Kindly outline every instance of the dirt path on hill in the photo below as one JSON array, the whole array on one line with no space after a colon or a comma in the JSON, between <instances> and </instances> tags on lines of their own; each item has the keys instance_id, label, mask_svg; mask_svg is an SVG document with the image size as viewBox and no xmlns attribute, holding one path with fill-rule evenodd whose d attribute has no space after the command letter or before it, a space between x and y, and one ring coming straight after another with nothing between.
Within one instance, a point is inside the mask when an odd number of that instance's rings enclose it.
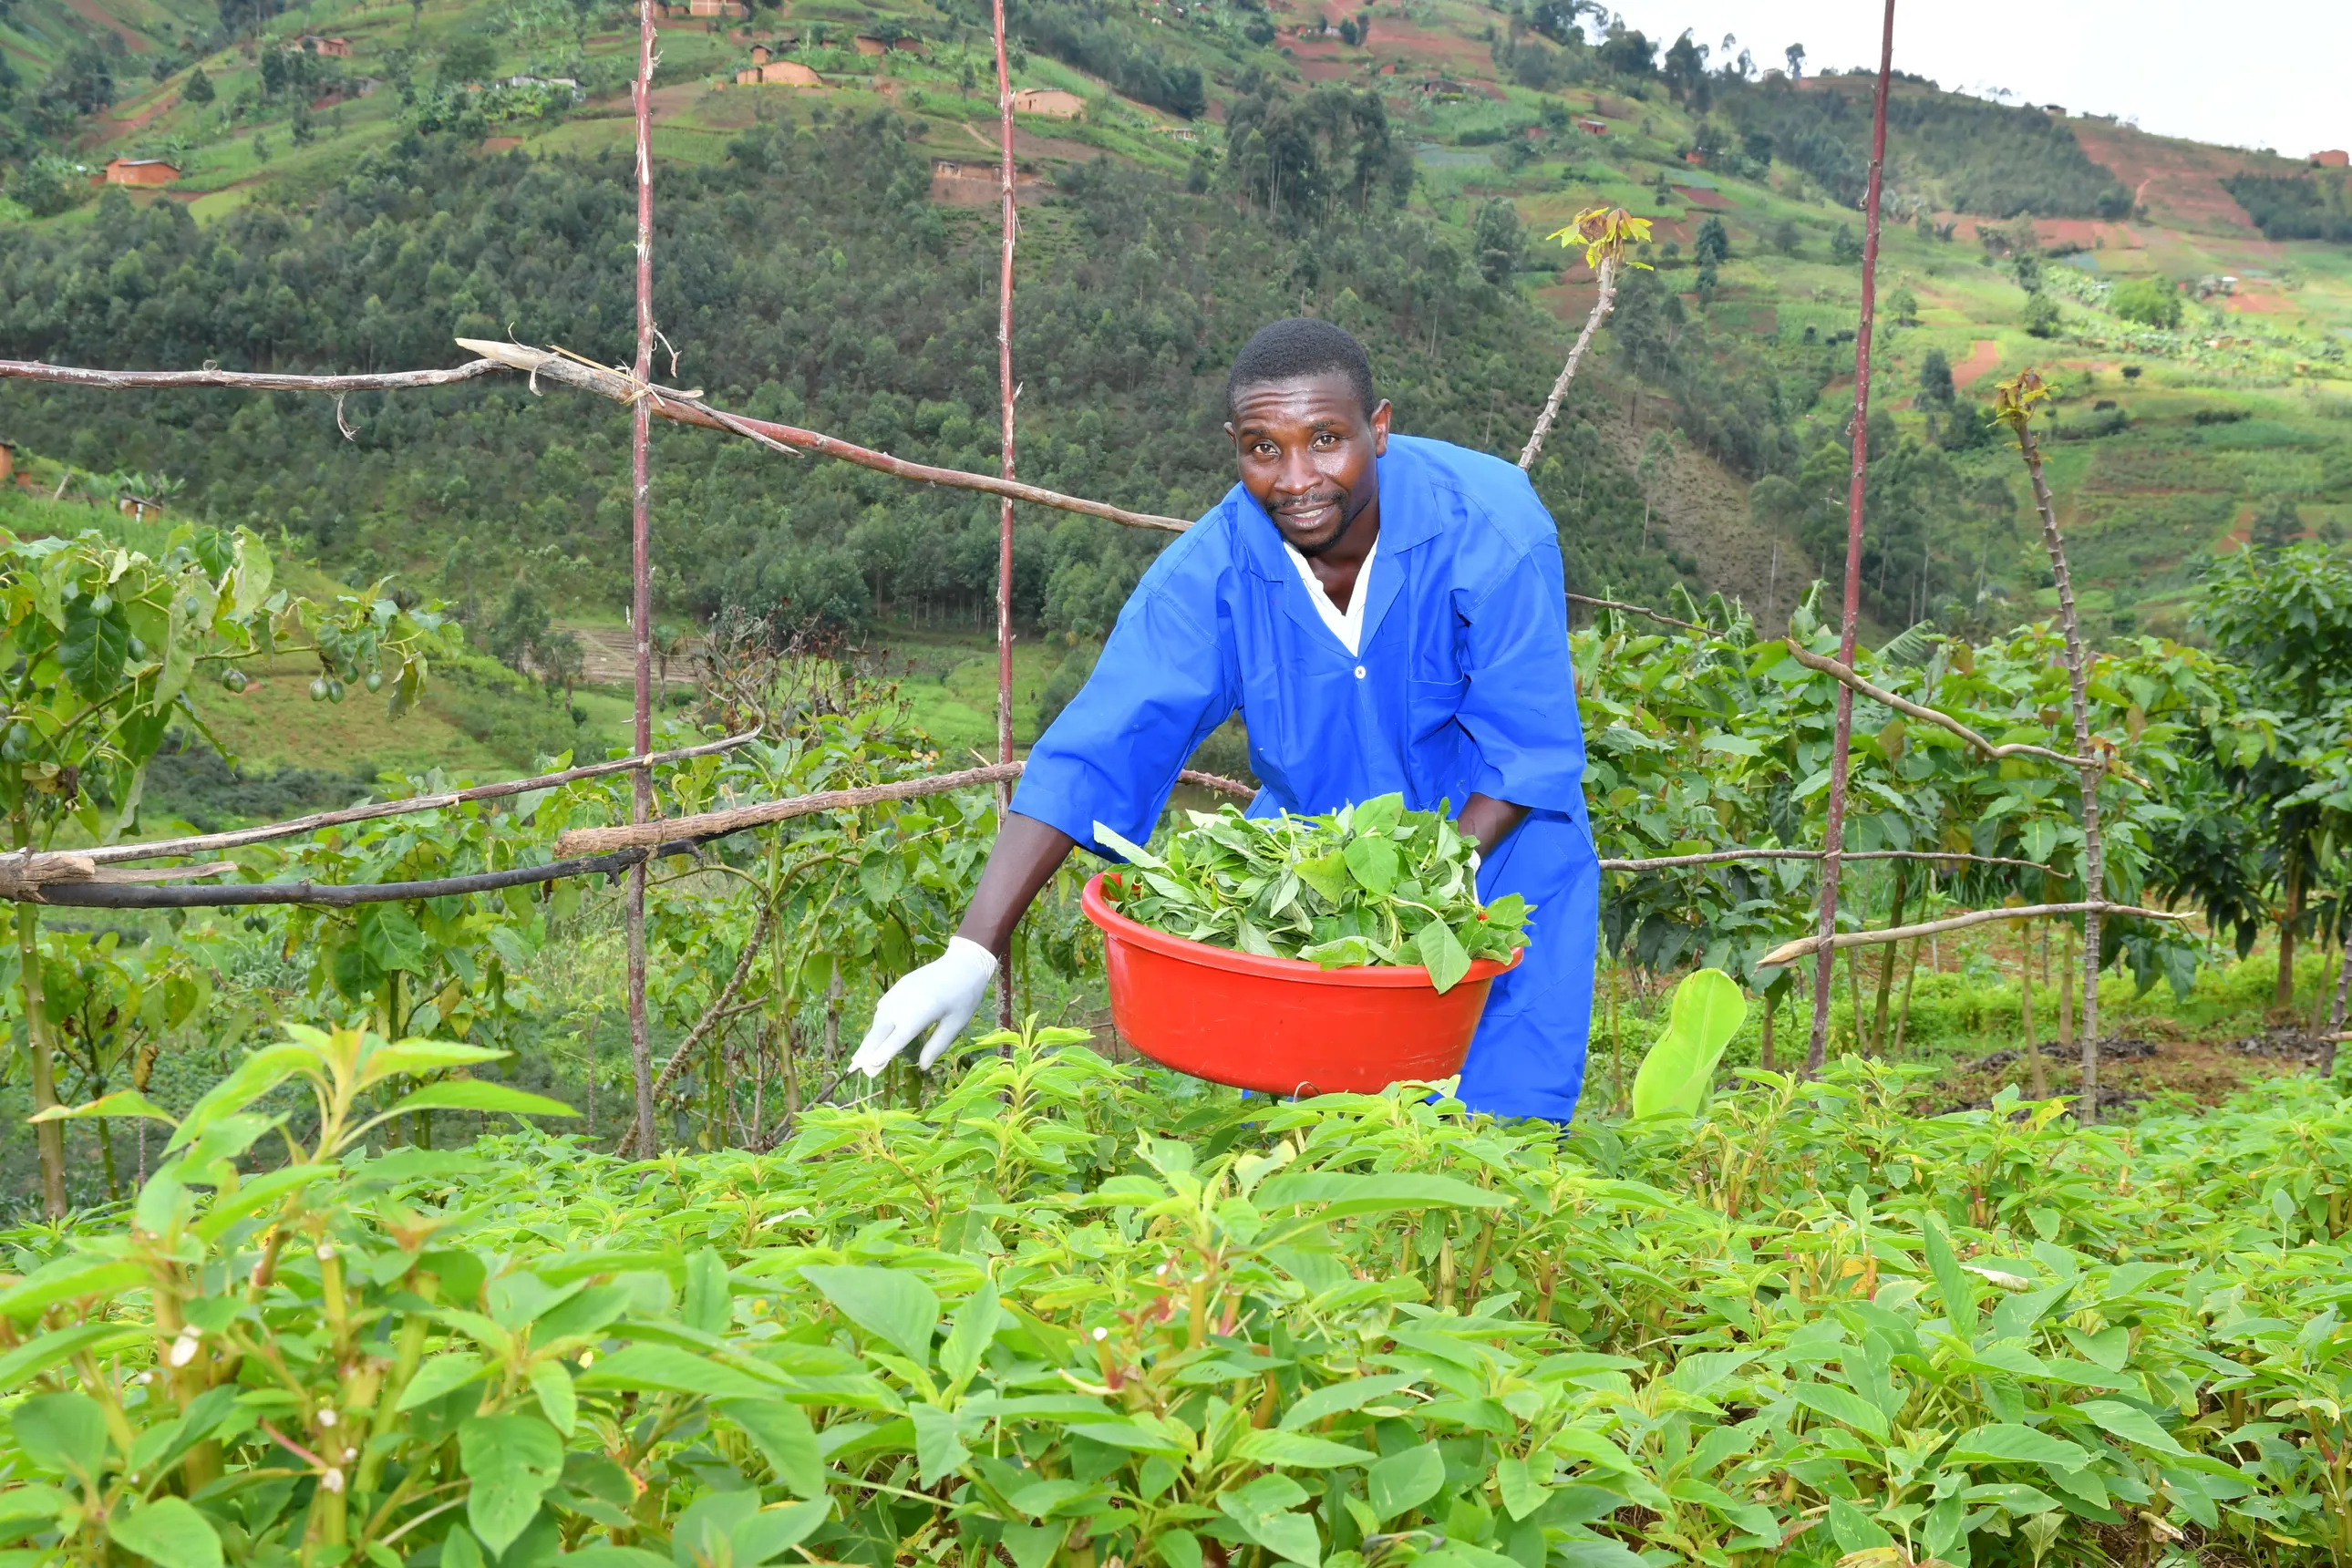
<instances>
[{"instance_id":1,"label":"dirt path on hill","mask_svg":"<svg viewBox=\"0 0 2352 1568\"><path fill-rule=\"evenodd\" d=\"M2000 362L1999 345L1995 340L1979 339L1973 341L1969 353L1965 360L1951 368L1955 388L1964 391L1995 369Z\"/></svg>"},{"instance_id":2,"label":"dirt path on hill","mask_svg":"<svg viewBox=\"0 0 2352 1568\"><path fill-rule=\"evenodd\" d=\"M67 0L68 7L83 19L113 32L132 54L151 54L155 47L152 42L122 22L108 15L97 0Z\"/></svg>"}]
</instances>

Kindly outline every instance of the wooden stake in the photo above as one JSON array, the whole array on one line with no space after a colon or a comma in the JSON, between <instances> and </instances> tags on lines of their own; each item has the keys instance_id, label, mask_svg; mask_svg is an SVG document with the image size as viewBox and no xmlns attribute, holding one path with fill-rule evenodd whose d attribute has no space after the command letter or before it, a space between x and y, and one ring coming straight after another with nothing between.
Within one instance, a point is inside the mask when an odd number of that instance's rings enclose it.
<instances>
[{"instance_id":1,"label":"wooden stake","mask_svg":"<svg viewBox=\"0 0 2352 1568\"><path fill-rule=\"evenodd\" d=\"M1857 331L1846 552L1839 663L1852 668L1857 641L1865 497L1871 361L1895 0L1885 0L1882 35L1882 55L1874 98L1872 150L1867 183L1864 247ZM1853 692L1842 683L1835 717L1818 927L1819 952L1814 978L1814 1010L1805 1072L1817 1075L1825 1062L1850 763Z\"/></svg>"},{"instance_id":2,"label":"wooden stake","mask_svg":"<svg viewBox=\"0 0 2352 1568\"><path fill-rule=\"evenodd\" d=\"M632 398L632 628L635 640L634 742L637 754L650 753L649 428L651 410L647 395ZM635 378L641 386L650 382L655 329L652 298L652 177L650 158L651 89L656 47L654 0L639 0L639 69L635 86L635 172L637 187ZM642 860L630 869L625 910L627 1006L635 1089L635 1146L649 1155L656 1147L646 1001L646 900L647 867ZM631 820L642 823L653 814L650 771L636 773Z\"/></svg>"},{"instance_id":3,"label":"wooden stake","mask_svg":"<svg viewBox=\"0 0 2352 1568\"><path fill-rule=\"evenodd\" d=\"M1004 0L992 0L993 40L1000 93L1001 192L1001 254L998 338L1001 419L1001 478L1009 484L1015 479L1014 408L1016 393L1012 363L1012 314L1017 219L1016 216L1013 102L1007 58ZM1009 495L1001 500L997 597L998 670L998 763L1008 767L1013 763L1012 585L1013 564L1013 502ZM1000 1029L1013 1026L1013 981L1009 943L1007 952L1000 957L997 979L997 1014ZM997 786L1000 824L1010 813L1012 786L1009 778Z\"/></svg>"}]
</instances>

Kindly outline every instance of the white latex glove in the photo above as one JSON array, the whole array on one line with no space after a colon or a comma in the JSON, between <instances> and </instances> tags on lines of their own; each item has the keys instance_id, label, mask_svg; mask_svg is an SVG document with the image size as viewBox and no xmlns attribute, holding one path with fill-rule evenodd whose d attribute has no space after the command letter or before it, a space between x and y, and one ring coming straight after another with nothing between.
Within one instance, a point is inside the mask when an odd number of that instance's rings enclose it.
<instances>
[{"instance_id":1,"label":"white latex glove","mask_svg":"<svg viewBox=\"0 0 2352 1568\"><path fill-rule=\"evenodd\" d=\"M983 946L957 935L940 958L916 969L894 984L877 1004L871 1026L850 1064L871 1078L878 1075L924 1028L931 1031L918 1060L920 1067L928 1069L957 1037L979 1006L998 967L996 958Z\"/></svg>"}]
</instances>

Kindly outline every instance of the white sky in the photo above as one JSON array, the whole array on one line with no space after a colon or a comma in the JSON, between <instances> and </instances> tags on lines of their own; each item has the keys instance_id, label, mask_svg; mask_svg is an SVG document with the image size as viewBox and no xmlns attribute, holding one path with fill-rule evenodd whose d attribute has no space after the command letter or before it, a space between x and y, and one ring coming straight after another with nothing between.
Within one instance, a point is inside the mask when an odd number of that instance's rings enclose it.
<instances>
[{"instance_id":1,"label":"white sky","mask_svg":"<svg viewBox=\"0 0 2352 1568\"><path fill-rule=\"evenodd\" d=\"M2172 0L2044 0L2027 5L1990 5L1984 0L1897 0L1894 65L1961 91L2009 88L2017 101L2063 103L2071 111L2135 116L2145 130L2228 145L2271 148L2291 157L2352 145L2352 5L2346 0L2252 0L2242 5ZM1877 65L1883 5L1875 0L1617 0L1628 26L1669 42L1685 27L1717 54L1726 32L1751 52L1759 68L1780 65L1786 45L1801 41L1807 49L1808 69Z\"/></svg>"}]
</instances>

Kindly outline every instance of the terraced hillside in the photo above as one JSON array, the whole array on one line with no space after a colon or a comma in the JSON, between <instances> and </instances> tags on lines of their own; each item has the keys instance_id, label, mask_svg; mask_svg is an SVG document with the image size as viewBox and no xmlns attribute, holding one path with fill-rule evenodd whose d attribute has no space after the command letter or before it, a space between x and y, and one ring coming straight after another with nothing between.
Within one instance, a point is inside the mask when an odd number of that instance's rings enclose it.
<instances>
[{"instance_id":1,"label":"terraced hillside","mask_svg":"<svg viewBox=\"0 0 2352 1568\"><path fill-rule=\"evenodd\" d=\"M1776 617L1834 552L1858 286L1857 149L1868 121L1865 81L1738 71L1658 41L1554 26L1555 13L1428 0L1368 6L1046 3L1014 6L1014 83L1041 111L1019 115L1026 309L1077 310L1106 286L1107 180L1135 180L1122 208L1199 254L1215 227L1216 268L1146 269L1171 239L1119 228L1129 294L1101 331L1158 357L1168 395L1050 369L1024 395L1044 465L1169 508L1214 494L1213 363L1256 315L1301 307L1349 319L1394 363L1404 425L1513 452L1592 291L1585 268L1540 237L1591 205L1622 205L1655 220L1654 237L1546 480L1586 588L1722 590ZM2338 536L2352 509L2352 248L2324 239L2267 237L2231 187L2325 205L2333 187L2303 164L1946 94L1906 78L1895 100L1887 236L1870 606L1874 621L2013 619L2045 592L2015 476L1973 413L1997 377L2032 364L2058 387L2053 472L2097 627L2183 629L2202 563L2247 542ZM335 205L369 201L383 243L311 256L309 266L382 265L365 290L341 278L336 296L401 326L376 335L215 321L184 351L310 360L446 358L437 337L461 322L617 353L618 295L550 317L479 269L396 265L403 244L459 261L434 237L525 188L382 193L446 156L533 161L593 192L628 137L629 11L593 4L173 7L155 0L19 0L0 28L10 66L15 239L0 243L0 350L106 358L107 325L159 310L160 279L121 276L141 239L62 167L124 155L169 159L180 178L130 203L172 203L246 249L290 258ZM798 0L722 16L662 20L656 154L735 183L667 195L672 262L711 288L685 363L747 398L776 382L853 436L985 463L985 368L960 291L980 289L992 218L993 74L980 12L967 5ZM482 598L527 575L565 613L601 625L615 609L610 437L502 415L467 428L469 500L418 499L398 452L351 453L304 410L243 434L226 406L195 422L207 450L299 458L268 492L218 468L194 473L187 504L292 527L331 567L395 565L451 596ZM887 498L853 490L823 508L714 471L682 505L734 521L678 548L761 560L760 592L810 588L814 551L842 572L845 614L943 626L987 594L984 570L945 561L918 570L856 519ZM17 389L0 406L41 484L66 467L202 466L188 447ZM762 263L805 276L856 260L914 293L785 370L786 343L821 331L743 279L756 242ZM1084 642L1144 555L1040 534L1043 574L1024 601L1047 636ZM889 201L929 209L860 250L845 184L810 182L791 159L844 155L845 127L888 123ZM1104 468L1108 416L1145 416L1180 447L1160 468ZM604 267L613 209L573 193L583 229L541 237L583 270ZM769 362L731 358L713 338L731 312L782 329ZM707 614L743 575L683 561L677 613ZM551 441L577 456L576 503L554 517L538 474ZM278 281L299 301L328 285L288 271ZM869 270L842 298L890 293Z\"/></svg>"}]
</instances>

